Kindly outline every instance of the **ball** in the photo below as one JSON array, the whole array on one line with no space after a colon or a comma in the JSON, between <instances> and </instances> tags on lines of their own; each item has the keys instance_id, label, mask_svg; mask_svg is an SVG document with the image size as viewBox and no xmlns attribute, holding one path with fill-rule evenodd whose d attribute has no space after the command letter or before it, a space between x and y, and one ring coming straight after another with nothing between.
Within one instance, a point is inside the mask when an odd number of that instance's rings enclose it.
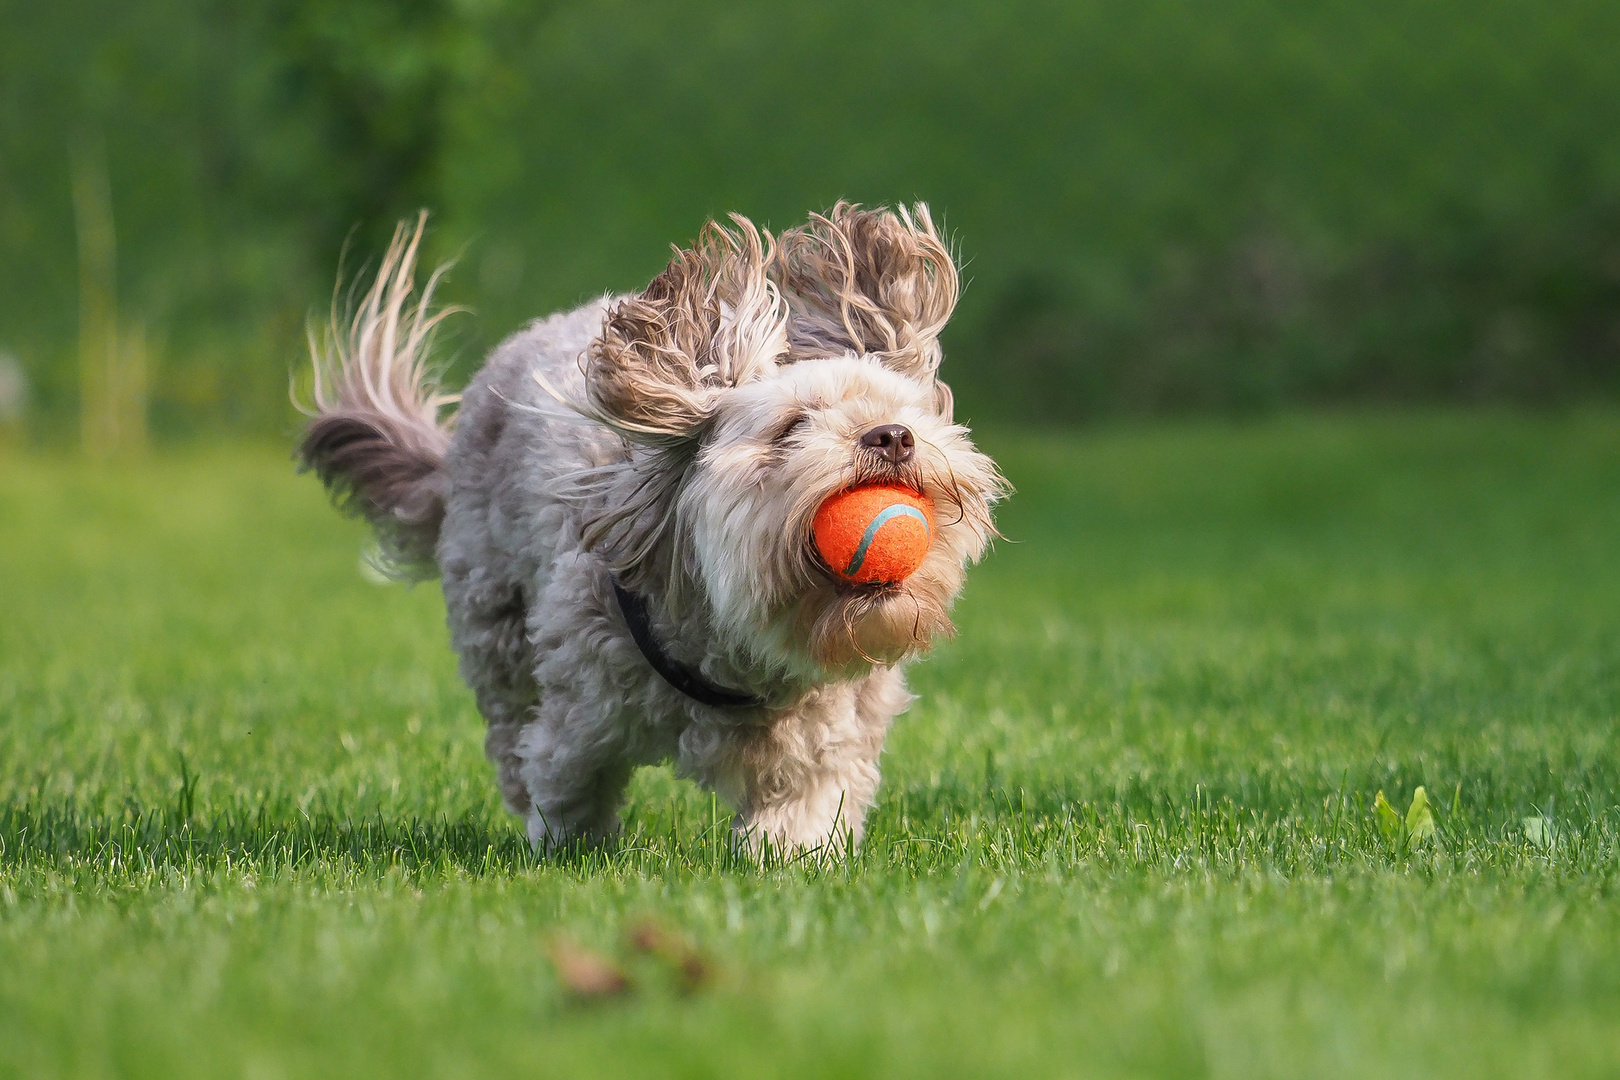
<instances>
[{"instance_id":1,"label":"ball","mask_svg":"<svg viewBox=\"0 0 1620 1080\"><path fill-rule=\"evenodd\" d=\"M934 528L932 501L915 490L895 485L871 485L840 492L826 499L817 510L812 525L813 540L826 565L842 580L856 584L897 583L910 576L925 561Z\"/></svg>"}]
</instances>

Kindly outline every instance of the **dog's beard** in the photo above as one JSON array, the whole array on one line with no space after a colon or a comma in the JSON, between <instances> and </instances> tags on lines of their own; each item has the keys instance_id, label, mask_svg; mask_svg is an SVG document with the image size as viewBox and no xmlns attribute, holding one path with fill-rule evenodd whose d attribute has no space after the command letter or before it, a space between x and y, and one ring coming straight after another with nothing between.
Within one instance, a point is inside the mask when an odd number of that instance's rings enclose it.
<instances>
[{"instance_id":1,"label":"dog's beard","mask_svg":"<svg viewBox=\"0 0 1620 1080\"><path fill-rule=\"evenodd\" d=\"M852 588L828 582L812 590L797 606L801 635L814 662L831 671L841 671L867 664L891 664L928 649L935 640L955 632L947 613L953 589L946 588L921 570L905 582L889 585Z\"/></svg>"}]
</instances>

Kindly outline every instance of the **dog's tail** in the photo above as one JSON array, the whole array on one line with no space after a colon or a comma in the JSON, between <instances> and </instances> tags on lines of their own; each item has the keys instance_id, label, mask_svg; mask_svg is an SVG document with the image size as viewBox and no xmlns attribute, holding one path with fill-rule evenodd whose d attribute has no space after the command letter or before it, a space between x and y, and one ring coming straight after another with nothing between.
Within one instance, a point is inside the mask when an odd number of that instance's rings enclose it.
<instances>
[{"instance_id":1,"label":"dog's tail","mask_svg":"<svg viewBox=\"0 0 1620 1080\"><path fill-rule=\"evenodd\" d=\"M415 265L427 218L424 210L413 227L401 222L368 290L353 315L340 315L334 302L333 317L323 337L309 333L314 378L311 404L298 406L312 417L297 453L303 470L314 470L343 512L366 516L377 532L380 569L397 579L418 580L436 575L434 551L445 510L447 487L445 460L450 438L450 421L440 421L440 411L457 397L441 393L429 359L437 326L453 309L432 309L432 293L446 267L439 267L416 297L414 285Z\"/></svg>"}]
</instances>

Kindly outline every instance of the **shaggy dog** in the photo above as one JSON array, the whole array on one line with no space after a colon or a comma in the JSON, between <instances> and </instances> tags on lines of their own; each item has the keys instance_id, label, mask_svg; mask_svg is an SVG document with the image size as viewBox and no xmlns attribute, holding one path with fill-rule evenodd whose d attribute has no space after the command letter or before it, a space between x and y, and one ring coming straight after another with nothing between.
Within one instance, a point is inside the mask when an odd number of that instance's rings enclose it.
<instances>
[{"instance_id":1,"label":"shaggy dog","mask_svg":"<svg viewBox=\"0 0 1620 1080\"><path fill-rule=\"evenodd\" d=\"M958 273L923 204L896 212L841 205L774 239L737 215L732 229L713 223L638 295L610 296L533 323L496 348L447 423L427 358L438 319L429 302L437 274L415 299L414 266L423 225L400 229L359 309L316 346L314 406L300 454L342 505L374 524L385 566L399 578L441 577L453 644L488 727L486 746L504 798L539 851L613 836L627 781L636 765L668 761L736 808L735 830L750 849L789 851L857 843L879 780L878 759L890 721L910 703L900 665L952 630L947 611L993 533L991 507L1008 489L995 467L954 420L937 338L957 301ZM828 495L879 480L926 493L937 507L931 546L922 567L900 585L842 584L821 562L810 540L810 520Z\"/></svg>"}]
</instances>

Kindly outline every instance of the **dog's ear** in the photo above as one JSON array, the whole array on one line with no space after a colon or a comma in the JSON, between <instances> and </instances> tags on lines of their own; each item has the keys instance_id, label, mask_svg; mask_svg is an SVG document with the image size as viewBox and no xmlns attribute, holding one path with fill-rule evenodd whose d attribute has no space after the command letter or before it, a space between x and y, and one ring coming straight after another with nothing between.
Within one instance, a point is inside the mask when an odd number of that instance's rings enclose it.
<instances>
[{"instance_id":1,"label":"dog's ear","mask_svg":"<svg viewBox=\"0 0 1620 1080\"><path fill-rule=\"evenodd\" d=\"M584 355L586 412L632 440L653 445L673 445L697 436L710 420L721 392L762 375L786 352L786 306L766 270L774 256L774 239L740 215L732 215L734 230L709 221L693 248L676 248L672 262L639 295L620 301L608 311L602 332Z\"/></svg>"},{"instance_id":2,"label":"dog's ear","mask_svg":"<svg viewBox=\"0 0 1620 1080\"><path fill-rule=\"evenodd\" d=\"M773 271L787 296L791 311L789 341L794 350L812 354L850 350L875 356L885 364L912 377L929 378L937 371L941 357L938 335L950 317L958 298L959 278L951 253L940 237L924 202L911 208L866 210L842 201L825 215L814 215L806 225L783 233Z\"/></svg>"}]
</instances>

